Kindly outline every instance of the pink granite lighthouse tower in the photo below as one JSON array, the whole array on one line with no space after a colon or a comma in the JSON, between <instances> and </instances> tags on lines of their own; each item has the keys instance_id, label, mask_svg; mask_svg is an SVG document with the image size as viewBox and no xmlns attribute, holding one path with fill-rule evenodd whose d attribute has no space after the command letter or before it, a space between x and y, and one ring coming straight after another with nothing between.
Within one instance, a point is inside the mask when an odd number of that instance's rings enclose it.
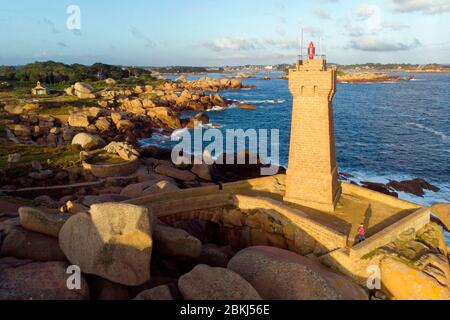
<instances>
[{"instance_id":1,"label":"pink granite lighthouse tower","mask_svg":"<svg viewBox=\"0 0 450 320\"><path fill-rule=\"evenodd\" d=\"M312 41L308 49L308 56L305 60L300 56L294 69L289 70L289 88L293 96L293 105L289 160L285 201L327 212L333 212L340 196L340 185L338 181L338 170L336 155L332 102L336 89L336 68L327 68L325 56L315 56L315 48Z\"/></svg>"}]
</instances>

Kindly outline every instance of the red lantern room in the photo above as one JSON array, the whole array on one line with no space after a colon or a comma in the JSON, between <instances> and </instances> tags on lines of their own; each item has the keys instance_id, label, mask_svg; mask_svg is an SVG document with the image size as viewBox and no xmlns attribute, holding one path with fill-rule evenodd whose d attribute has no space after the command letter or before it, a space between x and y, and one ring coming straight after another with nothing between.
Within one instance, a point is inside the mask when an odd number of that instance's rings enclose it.
<instances>
[{"instance_id":1,"label":"red lantern room","mask_svg":"<svg viewBox=\"0 0 450 320\"><path fill-rule=\"evenodd\" d=\"M308 48L308 52L309 60L314 60L315 54L315 46L313 42L311 41Z\"/></svg>"}]
</instances>

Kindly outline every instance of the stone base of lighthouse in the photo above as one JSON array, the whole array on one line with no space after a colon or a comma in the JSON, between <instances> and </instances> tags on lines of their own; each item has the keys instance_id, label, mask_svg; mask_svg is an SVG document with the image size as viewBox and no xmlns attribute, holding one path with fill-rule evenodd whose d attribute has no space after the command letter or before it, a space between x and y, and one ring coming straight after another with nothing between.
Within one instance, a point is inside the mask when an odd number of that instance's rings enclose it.
<instances>
[{"instance_id":1,"label":"stone base of lighthouse","mask_svg":"<svg viewBox=\"0 0 450 320\"><path fill-rule=\"evenodd\" d=\"M336 206L339 200L341 193L341 189L338 180L338 170L336 166L331 175L318 176L318 174L310 175L306 172L299 172L291 173L287 170L286 181L286 191L284 201L321 211L326 212L334 212Z\"/></svg>"}]
</instances>

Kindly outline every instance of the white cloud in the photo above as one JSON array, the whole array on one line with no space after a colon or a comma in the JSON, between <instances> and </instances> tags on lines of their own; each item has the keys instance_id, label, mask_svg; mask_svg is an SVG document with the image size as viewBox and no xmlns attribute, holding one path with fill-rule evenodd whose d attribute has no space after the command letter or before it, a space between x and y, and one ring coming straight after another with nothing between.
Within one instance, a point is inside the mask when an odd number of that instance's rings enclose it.
<instances>
[{"instance_id":1,"label":"white cloud","mask_svg":"<svg viewBox=\"0 0 450 320\"><path fill-rule=\"evenodd\" d=\"M204 46L210 49L215 51L232 50L252 50L260 48L260 43L256 40L250 40L241 38L227 37L221 37L208 42L204 43Z\"/></svg>"},{"instance_id":2,"label":"white cloud","mask_svg":"<svg viewBox=\"0 0 450 320\"><path fill-rule=\"evenodd\" d=\"M380 39L375 36L363 36L356 38L350 42L350 48L362 51L380 52L384 52L403 51L410 50L422 46L422 45L418 39L416 39L410 43L398 42L391 42Z\"/></svg>"},{"instance_id":3,"label":"white cloud","mask_svg":"<svg viewBox=\"0 0 450 320\"><path fill-rule=\"evenodd\" d=\"M407 25L397 21L383 21L382 24L382 26L384 29L396 31L401 30L409 29L411 27Z\"/></svg>"},{"instance_id":4,"label":"white cloud","mask_svg":"<svg viewBox=\"0 0 450 320\"><path fill-rule=\"evenodd\" d=\"M433 15L434 14L438 14L450 11L450 0L386 0L384 1L393 7L394 11L406 13L404 12L421 12L425 14Z\"/></svg>"},{"instance_id":5,"label":"white cloud","mask_svg":"<svg viewBox=\"0 0 450 320\"><path fill-rule=\"evenodd\" d=\"M298 49L300 46L300 42L295 40L283 39L265 39L264 42L265 45L276 48L281 49Z\"/></svg>"},{"instance_id":6,"label":"white cloud","mask_svg":"<svg viewBox=\"0 0 450 320\"><path fill-rule=\"evenodd\" d=\"M362 4L358 6L355 12L355 13L358 17L367 18L380 13L380 9L378 6L366 4Z\"/></svg>"}]
</instances>

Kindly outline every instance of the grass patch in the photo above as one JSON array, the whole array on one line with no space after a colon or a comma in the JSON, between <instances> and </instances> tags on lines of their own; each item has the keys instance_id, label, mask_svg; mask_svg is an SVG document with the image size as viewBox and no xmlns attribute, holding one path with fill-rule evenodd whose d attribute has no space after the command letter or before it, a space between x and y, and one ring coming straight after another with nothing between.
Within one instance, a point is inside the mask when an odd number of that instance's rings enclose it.
<instances>
[{"instance_id":1,"label":"grass patch","mask_svg":"<svg viewBox=\"0 0 450 320\"><path fill-rule=\"evenodd\" d=\"M31 165L33 161L39 162L44 168L53 169L62 169L72 167L78 165L80 162L80 155L81 147L77 145L71 145L62 147L52 148L44 146L8 144L7 144L0 147L0 169L6 173L2 178L17 178L27 175L32 169ZM19 162L11 164L9 168L8 159L8 154L20 154L21 157Z\"/></svg>"},{"instance_id":2,"label":"grass patch","mask_svg":"<svg viewBox=\"0 0 450 320\"><path fill-rule=\"evenodd\" d=\"M96 165L115 164L125 163L126 161L117 155L113 155L108 153L103 149L100 149L92 152L91 153L92 156L93 154L93 158L88 161L88 163Z\"/></svg>"}]
</instances>

